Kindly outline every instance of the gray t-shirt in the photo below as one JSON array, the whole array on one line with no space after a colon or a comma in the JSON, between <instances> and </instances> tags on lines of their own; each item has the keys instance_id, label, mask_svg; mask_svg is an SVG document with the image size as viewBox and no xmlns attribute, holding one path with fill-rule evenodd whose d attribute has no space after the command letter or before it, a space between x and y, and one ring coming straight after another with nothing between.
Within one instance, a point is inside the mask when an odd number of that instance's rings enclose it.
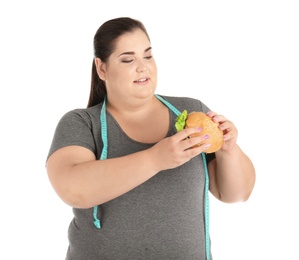
<instances>
[{"instance_id":1,"label":"gray t-shirt","mask_svg":"<svg viewBox=\"0 0 299 260\"><path fill-rule=\"evenodd\" d=\"M102 229L97 229L93 223L93 208L87 209L73 208L74 217L70 224L68 233L69 243L66 259L71 260L168 260L197 260L206 259L205 248L204 198L205 174L201 155L197 156L183 165L176 168L160 172L144 183L123 195L110 201L98 206L98 217L101 221ZM71 145L79 145L89 149L100 159L103 143L101 139L100 112L102 107L102 103L93 107L84 109L76 109L68 112L62 117L57 126L48 156L60 148ZM153 144L146 144L135 141L128 137L113 117L107 111L108 158L114 158L150 148ZM209 111L208 107L198 100L190 98L161 96L180 111ZM171 136L176 133L175 125L176 115L170 110L169 130L167 136ZM206 160L213 158L215 154L209 154Z\"/></svg>"}]
</instances>

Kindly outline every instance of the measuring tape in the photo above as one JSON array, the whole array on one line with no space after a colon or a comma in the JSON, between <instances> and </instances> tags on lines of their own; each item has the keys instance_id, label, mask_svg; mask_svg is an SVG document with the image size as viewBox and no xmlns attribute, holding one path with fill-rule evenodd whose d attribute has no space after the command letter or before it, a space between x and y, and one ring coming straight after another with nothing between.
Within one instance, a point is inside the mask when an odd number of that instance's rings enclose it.
<instances>
[{"instance_id":1,"label":"measuring tape","mask_svg":"<svg viewBox=\"0 0 299 260\"><path fill-rule=\"evenodd\" d=\"M209 224L209 178L207 165L205 153L201 153L204 166L205 176L205 234L206 256L206 260L210 260L210 247ZM107 159L108 147L107 127L106 114L106 97L103 102L103 103L100 115L101 131L101 135L103 144L103 148L101 154L100 160L104 160ZM155 95L157 98L176 114L176 116L178 116L182 113L177 109L170 103L158 95ZM94 224L96 228L101 229L101 225L100 221L97 216L98 212L98 206L95 206L93 210Z\"/></svg>"},{"instance_id":2,"label":"measuring tape","mask_svg":"<svg viewBox=\"0 0 299 260\"><path fill-rule=\"evenodd\" d=\"M207 165L205 153L201 152L202 157L204 166L205 176L205 234L206 254L206 259L209 260L210 260L210 245L209 226L209 214L210 210L209 205L209 178ZM182 113L178 110L170 103L161 97L157 95L154 95L162 102L178 116Z\"/></svg>"}]
</instances>

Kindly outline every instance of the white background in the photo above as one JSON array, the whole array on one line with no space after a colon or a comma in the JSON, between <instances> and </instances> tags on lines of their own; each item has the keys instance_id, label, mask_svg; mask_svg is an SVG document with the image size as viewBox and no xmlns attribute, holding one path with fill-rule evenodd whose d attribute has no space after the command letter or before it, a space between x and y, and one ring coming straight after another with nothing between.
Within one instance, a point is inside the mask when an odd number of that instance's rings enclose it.
<instances>
[{"instance_id":1,"label":"white background","mask_svg":"<svg viewBox=\"0 0 299 260\"><path fill-rule=\"evenodd\" d=\"M0 197L1 201L0 228L1 247L0 259L35 259L52 260L64 259L67 247L67 228L72 216L71 209L61 201L50 186L45 169L45 161L56 125L61 116L70 109L86 106L89 94L90 74L93 55L92 40L95 32L105 20L121 16L130 16L141 20L148 29L159 71L159 81L157 90L158 94L188 96L200 99L212 109L232 120L239 129L239 144L254 162L257 175L256 185L251 197L246 203L224 204L211 198L211 227L212 249L215 260L264 260L299 259L298 242L299 225L298 202L298 112L299 60L299 9L295 1L256 1L140 1L0 1L0 44L1 130Z\"/></svg>"}]
</instances>

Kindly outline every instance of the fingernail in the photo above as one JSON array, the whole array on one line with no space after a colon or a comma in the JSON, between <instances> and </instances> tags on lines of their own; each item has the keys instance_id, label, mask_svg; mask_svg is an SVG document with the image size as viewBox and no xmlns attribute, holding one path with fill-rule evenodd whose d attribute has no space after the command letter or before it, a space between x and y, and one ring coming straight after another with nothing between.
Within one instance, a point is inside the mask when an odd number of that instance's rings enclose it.
<instances>
[{"instance_id":1,"label":"fingernail","mask_svg":"<svg viewBox=\"0 0 299 260\"><path fill-rule=\"evenodd\" d=\"M200 127L199 126L198 131L201 131L203 129Z\"/></svg>"},{"instance_id":2,"label":"fingernail","mask_svg":"<svg viewBox=\"0 0 299 260\"><path fill-rule=\"evenodd\" d=\"M208 148L212 145L211 144L207 144L203 147Z\"/></svg>"},{"instance_id":3,"label":"fingernail","mask_svg":"<svg viewBox=\"0 0 299 260\"><path fill-rule=\"evenodd\" d=\"M204 139L208 139L209 137L208 133L207 135L204 136Z\"/></svg>"}]
</instances>

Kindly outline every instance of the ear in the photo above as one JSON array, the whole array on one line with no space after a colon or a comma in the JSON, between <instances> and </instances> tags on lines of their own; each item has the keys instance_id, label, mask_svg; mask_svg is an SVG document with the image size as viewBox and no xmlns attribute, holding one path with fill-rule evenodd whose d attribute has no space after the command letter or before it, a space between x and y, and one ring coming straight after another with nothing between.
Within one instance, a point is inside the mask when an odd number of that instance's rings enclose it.
<instances>
[{"instance_id":1,"label":"ear","mask_svg":"<svg viewBox=\"0 0 299 260\"><path fill-rule=\"evenodd\" d=\"M97 73L101 80L105 81L106 77L105 72L106 74L106 67L105 63L102 62L100 58L95 58L95 62Z\"/></svg>"}]
</instances>

